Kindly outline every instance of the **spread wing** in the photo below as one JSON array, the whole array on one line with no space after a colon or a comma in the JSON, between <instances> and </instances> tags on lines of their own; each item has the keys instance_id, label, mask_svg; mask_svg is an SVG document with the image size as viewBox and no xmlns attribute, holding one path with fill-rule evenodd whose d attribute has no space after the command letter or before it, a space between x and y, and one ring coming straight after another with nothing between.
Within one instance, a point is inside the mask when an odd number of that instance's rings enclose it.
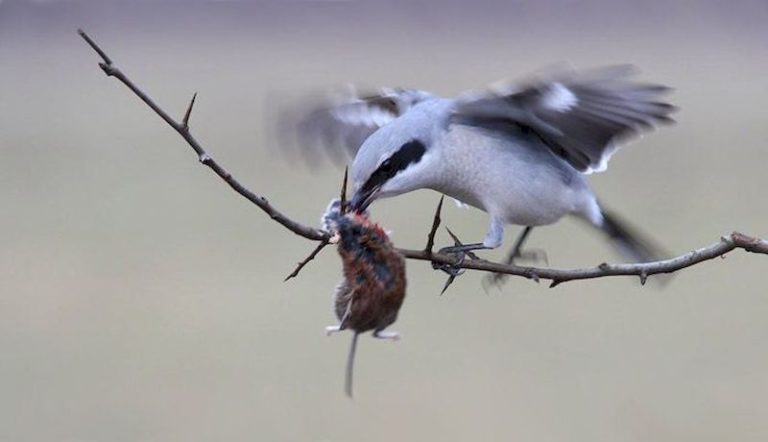
<instances>
[{"instance_id":1,"label":"spread wing","mask_svg":"<svg viewBox=\"0 0 768 442\"><path fill-rule=\"evenodd\" d=\"M355 155L362 144L372 133L401 115L420 102L433 97L428 92L412 89L380 89L376 93L364 95L350 93L321 100L314 100L314 103L304 105L285 112L279 124L283 137L282 141L295 146L311 159L316 158L318 153L325 152L334 162L343 163ZM285 140L286 136L294 139Z\"/></svg>"},{"instance_id":2,"label":"spread wing","mask_svg":"<svg viewBox=\"0 0 768 442\"><path fill-rule=\"evenodd\" d=\"M454 122L481 127L495 131L532 131L557 155L564 159L578 170L587 173L605 170L609 159L616 149L617 144L652 128L658 124L674 122L669 115L677 108L660 100L670 89L664 86L632 82L627 79L635 72L631 66L616 66L584 72L560 72L543 79L537 79L521 87L513 88L507 87L496 91L466 94L458 99L453 118Z\"/></svg>"}]
</instances>

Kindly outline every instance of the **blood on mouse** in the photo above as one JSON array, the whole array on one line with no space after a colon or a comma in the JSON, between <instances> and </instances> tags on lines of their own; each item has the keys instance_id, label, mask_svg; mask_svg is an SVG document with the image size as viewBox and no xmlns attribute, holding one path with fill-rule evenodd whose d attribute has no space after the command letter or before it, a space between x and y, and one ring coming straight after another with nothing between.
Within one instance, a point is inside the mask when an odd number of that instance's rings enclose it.
<instances>
[{"instance_id":1,"label":"blood on mouse","mask_svg":"<svg viewBox=\"0 0 768 442\"><path fill-rule=\"evenodd\" d=\"M374 338L394 340L400 339L398 333L384 330L395 322L404 299L406 286L405 267L405 259L396 249L385 231L377 224L370 220L367 213L343 213L341 200L333 200L323 216L323 224L326 231L332 232L343 264L343 279L337 288L334 299L334 311L339 321L338 325L326 327L326 331L329 335L343 330L352 330L353 335L347 363L345 389L348 396L352 397L352 383L353 367L358 335L371 330Z\"/></svg>"}]
</instances>

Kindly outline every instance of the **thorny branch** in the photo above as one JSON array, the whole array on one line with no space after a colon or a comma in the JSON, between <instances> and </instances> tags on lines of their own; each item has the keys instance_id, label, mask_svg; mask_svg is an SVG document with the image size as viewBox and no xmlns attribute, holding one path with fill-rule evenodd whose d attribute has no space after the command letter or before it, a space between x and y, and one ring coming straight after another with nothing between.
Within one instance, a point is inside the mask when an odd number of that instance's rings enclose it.
<instances>
[{"instance_id":1,"label":"thorny branch","mask_svg":"<svg viewBox=\"0 0 768 442\"><path fill-rule=\"evenodd\" d=\"M192 98L181 123L176 121L137 86L121 71L98 45L82 30L78 30L79 34L103 60L98 64L107 76L115 77L127 87L180 135L196 153L200 162L210 168L234 190L264 211L274 220L293 232L308 239L321 241L326 239L330 236L324 231L303 225L285 216L275 208L262 196L257 195L245 187L211 157L197 140L191 134L188 123L195 100L196 94Z\"/></svg>"},{"instance_id":2,"label":"thorny branch","mask_svg":"<svg viewBox=\"0 0 768 442\"><path fill-rule=\"evenodd\" d=\"M616 276L637 276L643 284L650 275L674 272L724 255L736 249L742 249L748 252L768 255L768 241L737 232L721 237L719 241L713 244L670 259L640 264L613 264L603 263L593 268L566 269L539 268L503 264L480 259L473 255L457 264L453 256L433 252L434 238L440 221L441 197L428 238L427 247L422 250L398 249L406 258L431 262L437 266L452 266L457 269L475 270L524 277L535 281L550 280L550 288L569 281ZM178 133L196 153L200 162L211 169L234 190L261 209L272 219L296 234L310 240L319 241L318 245L313 251L294 271L286 280L292 278L329 243L331 237L328 232L299 223L284 215L263 197L254 193L243 185L209 155L199 142L191 135L189 121L197 94L193 96L180 123L161 108L120 70L115 65L112 59L81 29L78 33L102 60L98 65L106 75L118 79Z\"/></svg>"}]
</instances>

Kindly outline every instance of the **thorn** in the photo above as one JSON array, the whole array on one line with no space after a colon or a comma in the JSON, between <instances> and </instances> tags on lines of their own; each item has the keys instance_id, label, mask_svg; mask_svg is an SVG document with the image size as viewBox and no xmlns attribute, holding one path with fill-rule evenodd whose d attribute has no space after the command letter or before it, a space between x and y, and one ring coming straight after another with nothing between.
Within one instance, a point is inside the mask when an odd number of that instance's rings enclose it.
<instances>
[{"instance_id":1,"label":"thorn","mask_svg":"<svg viewBox=\"0 0 768 442\"><path fill-rule=\"evenodd\" d=\"M211 158L206 152L199 154L198 159L200 163L207 164L211 159Z\"/></svg>"},{"instance_id":2,"label":"thorn","mask_svg":"<svg viewBox=\"0 0 768 442\"><path fill-rule=\"evenodd\" d=\"M559 284L563 282L562 280L553 279L550 284L549 287L550 288L554 288L559 285Z\"/></svg>"},{"instance_id":3,"label":"thorn","mask_svg":"<svg viewBox=\"0 0 768 442\"><path fill-rule=\"evenodd\" d=\"M453 232L447 227L445 227L446 230L453 240L455 244L453 245L458 246L464 245L463 244Z\"/></svg>"},{"instance_id":4,"label":"thorn","mask_svg":"<svg viewBox=\"0 0 768 442\"><path fill-rule=\"evenodd\" d=\"M114 76L116 72L116 68L111 64L104 62L99 62L99 66L107 76Z\"/></svg>"},{"instance_id":5,"label":"thorn","mask_svg":"<svg viewBox=\"0 0 768 442\"><path fill-rule=\"evenodd\" d=\"M530 279L537 283L540 283L540 279L537 273L533 272L531 272L530 275Z\"/></svg>"},{"instance_id":6,"label":"thorn","mask_svg":"<svg viewBox=\"0 0 768 442\"><path fill-rule=\"evenodd\" d=\"M610 270L610 266L608 263L604 262L600 264L599 264L598 268L603 271L606 271Z\"/></svg>"},{"instance_id":7,"label":"thorn","mask_svg":"<svg viewBox=\"0 0 768 442\"><path fill-rule=\"evenodd\" d=\"M347 209L347 198L346 198L348 178L348 167L349 166L345 167L340 195L340 212L342 215L346 213Z\"/></svg>"},{"instance_id":8,"label":"thorn","mask_svg":"<svg viewBox=\"0 0 768 442\"><path fill-rule=\"evenodd\" d=\"M427 243L425 248L425 252L429 255L433 254L434 240L435 236L441 222L441 211L444 199L444 194L440 199L435 212L431 229L428 235Z\"/></svg>"},{"instance_id":9,"label":"thorn","mask_svg":"<svg viewBox=\"0 0 768 442\"><path fill-rule=\"evenodd\" d=\"M454 282L456 277L459 274L454 274L449 276L445 283L443 288L440 293L441 297L446 291L450 285Z\"/></svg>"},{"instance_id":10,"label":"thorn","mask_svg":"<svg viewBox=\"0 0 768 442\"><path fill-rule=\"evenodd\" d=\"M192 110L196 100L197 93L196 91L193 95L191 100L187 108L182 121L182 129L184 130L188 130L189 128L189 121L191 114Z\"/></svg>"},{"instance_id":11,"label":"thorn","mask_svg":"<svg viewBox=\"0 0 768 442\"><path fill-rule=\"evenodd\" d=\"M648 276L646 271L642 269L639 276L641 285L643 286L646 284Z\"/></svg>"}]
</instances>

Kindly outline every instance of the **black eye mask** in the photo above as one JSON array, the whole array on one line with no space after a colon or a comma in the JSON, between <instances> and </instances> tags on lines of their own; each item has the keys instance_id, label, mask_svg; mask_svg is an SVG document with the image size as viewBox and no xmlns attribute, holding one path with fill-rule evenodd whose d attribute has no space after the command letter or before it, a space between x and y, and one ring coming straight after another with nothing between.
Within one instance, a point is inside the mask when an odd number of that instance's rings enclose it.
<instances>
[{"instance_id":1,"label":"black eye mask","mask_svg":"<svg viewBox=\"0 0 768 442\"><path fill-rule=\"evenodd\" d=\"M386 160L378 167L364 184L361 189L361 193L369 193L406 168L411 164L420 161L426 151L426 146L420 141L415 139L405 144Z\"/></svg>"}]
</instances>

